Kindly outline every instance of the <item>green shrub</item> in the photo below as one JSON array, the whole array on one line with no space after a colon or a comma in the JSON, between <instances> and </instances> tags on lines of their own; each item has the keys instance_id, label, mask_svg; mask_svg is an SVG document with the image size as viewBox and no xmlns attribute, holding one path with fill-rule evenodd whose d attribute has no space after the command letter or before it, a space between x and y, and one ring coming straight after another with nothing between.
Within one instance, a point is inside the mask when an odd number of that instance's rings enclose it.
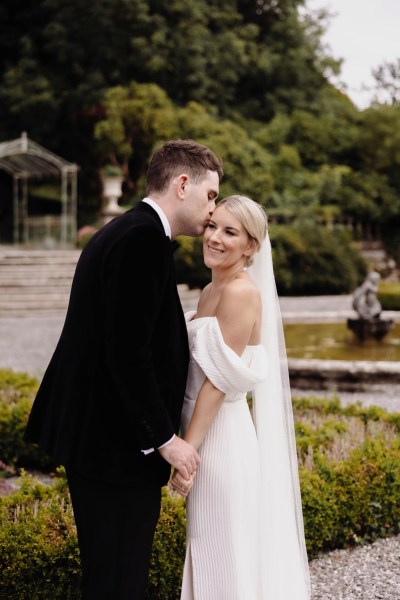
<instances>
[{"instance_id":1,"label":"green shrub","mask_svg":"<svg viewBox=\"0 0 400 600\"><path fill-rule=\"evenodd\" d=\"M75 524L65 477L60 477L54 486L48 487L34 482L30 476L23 476L21 489L9 496L0 498L0 599L15 600L80 600L80 565ZM154 540L147 596L149 600L179 600L185 550L185 517L184 500L172 497L165 487L162 497L162 508Z\"/></svg>"},{"instance_id":2,"label":"green shrub","mask_svg":"<svg viewBox=\"0 0 400 600\"><path fill-rule=\"evenodd\" d=\"M282 295L316 295L349 293L362 281L366 273L366 264L358 252L352 247L346 234L340 231L331 231L314 223L305 222L289 225L272 225L270 233L273 250L275 275L278 292Z\"/></svg>"},{"instance_id":3,"label":"green shrub","mask_svg":"<svg viewBox=\"0 0 400 600\"><path fill-rule=\"evenodd\" d=\"M382 306L382 310L391 310L395 311L400 310L400 283L395 283L391 284L386 282L379 285L379 291L377 297Z\"/></svg>"},{"instance_id":4,"label":"green shrub","mask_svg":"<svg viewBox=\"0 0 400 600\"><path fill-rule=\"evenodd\" d=\"M332 463L322 460L313 471L308 471L303 467L301 471L301 486L307 548L310 559L322 551L345 547L387 536L397 534L400 530L400 472L399 468L400 454L400 446L398 440L389 445L382 439L367 439L361 447L351 452L349 458L342 462Z\"/></svg>"},{"instance_id":5,"label":"green shrub","mask_svg":"<svg viewBox=\"0 0 400 600\"><path fill-rule=\"evenodd\" d=\"M300 469L300 477L303 511L304 526L306 538L306 543L309 559L316 555L321 551L334 547L335 534L339 528L340 518L334 496L335 492L327 478L323 478L317 473L309 471L304 467Z\"/></svg>"},{"instance_id":6,"label":"green shrub","mask_svg":"<svg viewBox=\"0 0 400 600\"><path fill-rule=\"evenodd\" d=\"M307 546L310 558L319 552L347 546L397 533L400 529L400 444L399 440L400 426L400 414L391 414L376 406L367 407L357 404L341 406L339 398L323 400L316 398L293 398L294 409Z\"/></svg>"},{"instance_id":7,"label":"green shrub","mask_svg":"<svg viewBox=\"0 0 400 600\"><path fill-rule=\"evenodd\" d=\"M205 266L203 256L203 246L202 239L185 236L178 237L179 247L174 254L176 277L178 284L186 284L191 288L202 288L210 282L211 278L211 272L209 268Z\"/></svg>"},{"instance_id":8,"label":"green shrub","mask_svg":"<svg viewBox=\"0 0 400 600\"><path fill-rule=\"evenodd\" d=\"M400 522L400 471L398 467L400 459L400 440L389 442L384 439L368 438L361 447L350 451L348 459L337 462L328 460L321 454L315 454L312 471L302 465L300 473L306 541L309 558L317 556L320 552L371 541L377 538L398 533ZM79 587L80 572L75 527L65 480L61 479L54 487L45 487L28 480L24 481L21 490L10 496L0 499L0 599L67 600L80 598ZM177 600L179 596L185 550L185 521L184 500L173 498L164 488L161 513L154 542L147 598L151 600Z\"/></svg>"},{"instance_id":9,"label":"green shrub","mask_svg":"<svg viewBox=\"0 0 400 600\"><path fill-rule=\"evenodd\" d=\"M0 598L11 600L66 600L79 598L80 568L73 514L63 478L54 488L33 483L29 478L24 478L21 489L12 495L1 499L0 510Z\"/></svg>"},{"instance_id":10,"label":"green shrub","mask_svg":"<svg viewBox=\"0 0 400 600\"><path fill-rule=\"evenodd\" d=\"M23 437L27 421L39 384L38 380L24 373L15 372L11 370L0 369L0 460L12 467L23 467L44 470L55 468L53 463L36 445L24 443Z\"/></svg>"},{"instance_id":11,"label":"green shrub","mask_svg":"<svg viewBox=\"0 0 400 600\"><path fill-rule=\"evenodd\" d=\"M338 398L323 400L316 398L293 398L295 417L306 540L309 557L313 558L324 551L371 541L377 538L397 534L400 530L400 414L390 414L378 407L365 407L355 404L342 407ZM7 497L0 497L0 599L65 600L80 598L79 586L80 574L76 532L65 477L59 477L55 485L48 487L34 483L31 478L24 476L20 490ZM177 600L179 596L185 550L185 515L184 500L171 496L166 487L163 491L161 513L155 536L147 596L149 600ZM0 375L1 389L17 389L23 404L35 389L37 382L21 375L2 371ZM19 426L21 415L15 421ZM13 391L10 397L16 399Z\"/></svg>"},{"instance_id":12,"label":"green shrub","mask_svg":"<svg viewBox=\"0 0 400 600\"><path fill-rule=\"evenodd\" d=\"M162 496L162 509L153 544L153 548L149 579L149 583L147 596L148 600L179 600L186 546L186 516L184 500L180 497L172 496L165 487Z\"/></svg>"}]
</instances>

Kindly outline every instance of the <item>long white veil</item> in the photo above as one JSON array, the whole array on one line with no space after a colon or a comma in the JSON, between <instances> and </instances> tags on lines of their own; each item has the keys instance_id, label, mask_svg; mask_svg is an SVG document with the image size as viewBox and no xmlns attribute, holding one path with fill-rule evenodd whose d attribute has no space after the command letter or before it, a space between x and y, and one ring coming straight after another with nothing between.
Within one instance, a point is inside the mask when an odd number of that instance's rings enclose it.
<instances>
[{"instance_id":1,"label":"long white veil","mask_svg":"<svg viewBox=\"0 0 400 600\"><path fill-rule=\"evenodd\" d=\"M261 342L267 351L268 361L268 378L253 390L253 415L258 439L260 459L260 496L262 520L260 524L260 545L259 550L262 563L259 586L260 590L260 597L275 600L310 600L310 582L307 555L305 543L293 417L286 351L282 322L273 269L271 246L268 235L259 252L254 255L253 263L247 271L260 291L262 300L262 325Z\"/></svg>"}]
</instances>

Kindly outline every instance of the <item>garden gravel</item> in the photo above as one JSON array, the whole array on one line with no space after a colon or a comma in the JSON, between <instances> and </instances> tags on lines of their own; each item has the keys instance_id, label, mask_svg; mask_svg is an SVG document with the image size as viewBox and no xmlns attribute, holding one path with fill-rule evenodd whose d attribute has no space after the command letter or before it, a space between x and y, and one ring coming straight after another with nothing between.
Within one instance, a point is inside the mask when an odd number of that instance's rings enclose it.
<instances>
[{"instance_id":1,"label":"garden gravel","mask_svg":"<svg viewBox=\"0 0 400 600\"><path fill-rule=\"evenodd\" d=\"M350 550L336 550L310 562L310 569L312 585L312 600L400 600L400 536L379 540L370 545L360 546Z\"/></svg>"}]
</instances>

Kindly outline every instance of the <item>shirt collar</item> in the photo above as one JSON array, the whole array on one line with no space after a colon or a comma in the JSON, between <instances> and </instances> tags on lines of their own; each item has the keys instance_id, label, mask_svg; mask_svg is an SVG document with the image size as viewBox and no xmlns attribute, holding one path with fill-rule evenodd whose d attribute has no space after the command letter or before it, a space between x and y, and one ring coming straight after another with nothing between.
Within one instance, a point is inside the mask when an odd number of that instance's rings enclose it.
<instances>
[{"instance_id":1,"label":"shirt collar","mask_svg":"<svg viewBox=\"0 0 400 600\"><path fill-rule=\"evenodd\" d=\"M152 207L156 212L160 218L165 231L166 236L168 236L171 240L171 227L169 222L164 212L158 204L153 200L147 197L142 200L142 201L146 203Z\"/></svg>"}]
</instances>

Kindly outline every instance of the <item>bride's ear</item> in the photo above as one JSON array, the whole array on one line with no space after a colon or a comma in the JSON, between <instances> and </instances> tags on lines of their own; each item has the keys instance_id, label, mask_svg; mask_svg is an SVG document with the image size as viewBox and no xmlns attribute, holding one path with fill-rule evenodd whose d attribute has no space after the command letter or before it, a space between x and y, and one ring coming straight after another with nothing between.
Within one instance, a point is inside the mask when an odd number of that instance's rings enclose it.
<instances>
[{"instance_id":1,"label":"bride's ear","mask_svg":"<svg viewBox=\"0 0 400 600\"><path fill-rule=\"evenodd\" d=\"M251 238L248 246L244 252L245 262L246 260L245 266L247 267L251 265L253 261L253 257L256 253L258 251L259 245L257 241L253 238Z\"/></svg>"},{"instance_id":2,"label":"bride's ear","mask_svg":"<svg viewBox=\"0 0 400 600\"><path fill-rule=\"evenodd\" d=\"M250 258L256 253L257 249L257 243L255 239L251 238L248 246L244 253L244 255L248 258Z\"/></svg>"}]
</instances>

